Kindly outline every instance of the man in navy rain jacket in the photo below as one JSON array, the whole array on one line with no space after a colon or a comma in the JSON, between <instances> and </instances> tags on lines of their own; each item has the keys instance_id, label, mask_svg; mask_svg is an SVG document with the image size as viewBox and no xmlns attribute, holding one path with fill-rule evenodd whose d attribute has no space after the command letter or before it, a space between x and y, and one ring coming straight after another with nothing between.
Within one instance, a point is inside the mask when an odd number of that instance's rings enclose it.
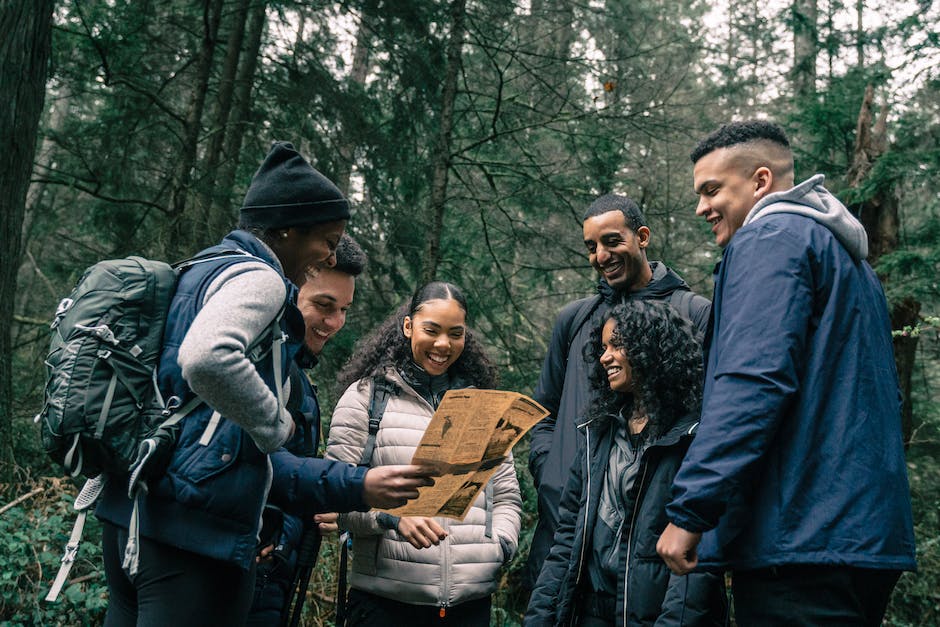
<instances>
[{"instance_id":1,"label":"man in navy rain jacket","mask_svg":"<svg viewBox=\"0 0 940 627\"><path fill-rule=\"evenodd\" d=\"M699 567L733 571L733 594L738 625L879 625L900 571L915 569L911 506L900 427L900 403L887 306L879 280L867 262L867 236L861 224L824 188L821 174L793 187L793 157L784 131L770 122L754 121L726 125L706 138L692 153L697 210L709 223L724 254L716 272L702 416L699 431L676 478L667 527L657 545L658 552L677 575ZM718 529L702 543L703 531Z\"/></svg>"}]
</instances>

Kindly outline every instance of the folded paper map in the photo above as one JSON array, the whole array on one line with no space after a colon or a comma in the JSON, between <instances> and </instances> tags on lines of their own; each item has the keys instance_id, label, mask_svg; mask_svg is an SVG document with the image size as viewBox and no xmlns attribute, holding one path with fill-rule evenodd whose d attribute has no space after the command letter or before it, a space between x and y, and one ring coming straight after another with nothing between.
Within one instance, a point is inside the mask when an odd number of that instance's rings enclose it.
<instances>
[{"instance_id":1,"label":"folded paper map","mask_svg":"<svg viewBox=\"0 0 940 627\"><path fill-rule=\"evenodd\" d=\"M466 389L448 391L440 403L410 463L433 468L435 472L435 485L419 489L419 498L410 501L404 506L386 511L397 516L439 516L463 520L476 497L526 432L550 412L527 396L514 392L494 390Z\"/></svg>"}]
</instances>

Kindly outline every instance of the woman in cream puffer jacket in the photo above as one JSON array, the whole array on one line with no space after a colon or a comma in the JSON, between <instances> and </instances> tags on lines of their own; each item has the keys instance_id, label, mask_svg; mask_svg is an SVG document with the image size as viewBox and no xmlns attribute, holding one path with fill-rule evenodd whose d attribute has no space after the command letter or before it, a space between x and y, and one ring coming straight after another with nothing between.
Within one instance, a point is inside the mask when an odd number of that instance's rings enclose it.
<instances>
[{"instance_id":1,"label":"woman in cream puffer jacket","mask_svg":"<svg viewBox=\"0 0 940 627\"><path fill-rule=\"evenodd\" d=\"M445 518L397 517L377 511L340 514L339 526L351 532L353 543L348 619L349 625L432 624L489 625L490 596L497 586L499 568L511 558L517 546L521 515L521 495L511 455L504 461L476 499L463 521ZM403 308L357 348L356 356L340 375L340 382L356 377L334 409L326 457L359 464L368 438L368 413L374 376L382 376L401 391L389 398L376 437L370 466L408 464L440 400L448 389L495 386L495 370L465 327L466 304L458 287L437 281L418 290L408 308Z\"/></svg>"}]
</instances>

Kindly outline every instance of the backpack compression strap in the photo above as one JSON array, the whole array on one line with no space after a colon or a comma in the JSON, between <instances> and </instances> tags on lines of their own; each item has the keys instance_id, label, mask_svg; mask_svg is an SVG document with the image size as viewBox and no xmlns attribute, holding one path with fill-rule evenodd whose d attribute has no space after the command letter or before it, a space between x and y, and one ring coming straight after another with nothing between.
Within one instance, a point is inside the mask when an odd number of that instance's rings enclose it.
<instances>
[{"instance_id":1,"label":"backpack compression strap","mask_svg":"<svg viewBox=\"0 0 940 627\"><path fill-rule=\"evenodd\" d=\"M48 603L56 601L77 556L81 538L89 509L97 500L104 485L104 478L101 474L87 480L73 503L73 508L79 512L63 555L58 573L45 599Z\"/></svg>"}]
</instances>

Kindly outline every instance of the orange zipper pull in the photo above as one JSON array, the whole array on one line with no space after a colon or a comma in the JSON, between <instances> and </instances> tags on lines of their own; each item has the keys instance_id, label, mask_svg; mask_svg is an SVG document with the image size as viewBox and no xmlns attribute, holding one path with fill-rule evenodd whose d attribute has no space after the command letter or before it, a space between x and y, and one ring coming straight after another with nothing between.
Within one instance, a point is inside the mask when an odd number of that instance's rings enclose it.
<instances>
[{"instance_id":1,"label":"orange zipper pull","mask_svg":"<svg viewBox=\"0 0 940 627\"><path fill-rule=\"evenodd\" d=\"M446 614L446 608L442 606L441 605L439 612L439 617L442 619L444 619Z\"/></svg>"}]
</instances>

